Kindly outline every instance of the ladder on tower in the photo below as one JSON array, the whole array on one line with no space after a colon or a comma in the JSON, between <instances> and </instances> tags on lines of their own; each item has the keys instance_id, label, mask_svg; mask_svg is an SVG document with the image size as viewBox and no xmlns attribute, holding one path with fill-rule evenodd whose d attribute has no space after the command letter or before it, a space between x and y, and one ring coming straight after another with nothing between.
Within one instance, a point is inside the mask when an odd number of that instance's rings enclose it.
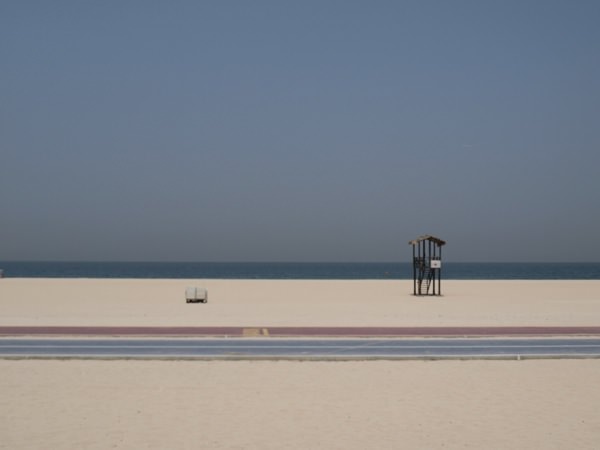
<instances>
[{"instance_id":1,"label":"ladder on tower","mask_svg":"<svg viewBox=\"0 0 600 450\"><path fill-rule=\"evenodd\" d=\"M432 282L434 274L434 270L427 265L425 265L420 268L419 274L418 285L418 295L428 295L430 286ZM424 293L423 290L423 284L424 286Z\"/></svg>"}]
</instances>

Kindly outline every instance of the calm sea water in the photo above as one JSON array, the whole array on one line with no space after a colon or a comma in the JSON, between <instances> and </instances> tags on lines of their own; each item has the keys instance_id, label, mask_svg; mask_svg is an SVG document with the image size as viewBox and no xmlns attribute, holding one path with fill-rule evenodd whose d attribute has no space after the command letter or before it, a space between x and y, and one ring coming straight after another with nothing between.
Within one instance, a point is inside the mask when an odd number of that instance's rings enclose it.
<instances>
[{"instance_id":1,"label":"calm sea water","mask_svg":"<svg viewBox=\"0 0 600 450\"><path fill-rule=\"evenodd\" d=\"M89 278L173 278L244 279L412 279L412 267L410 263L250 263L160 262L0 262L0 268L6 277ZM443 262L442 279L600 279L600 263L461 263Z\"/></svg>"}]
</instances>

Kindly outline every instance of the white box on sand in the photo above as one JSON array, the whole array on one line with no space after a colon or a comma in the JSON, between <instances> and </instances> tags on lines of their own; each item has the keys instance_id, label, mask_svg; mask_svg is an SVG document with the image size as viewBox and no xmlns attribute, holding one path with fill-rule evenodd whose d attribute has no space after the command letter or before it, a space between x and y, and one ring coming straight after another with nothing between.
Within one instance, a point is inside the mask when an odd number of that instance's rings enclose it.
<instances>
[{"instance_id":1,"label":"white box on sand","mask_svg":"<svg viewBox=\"0 0 600 450\"><path fill-rule=\"evenodd\" d=\"M195 287L186 287L186 303L195 302L207 303L208 296L207 289L203 288Z\"/></svg>"}]
</instances>

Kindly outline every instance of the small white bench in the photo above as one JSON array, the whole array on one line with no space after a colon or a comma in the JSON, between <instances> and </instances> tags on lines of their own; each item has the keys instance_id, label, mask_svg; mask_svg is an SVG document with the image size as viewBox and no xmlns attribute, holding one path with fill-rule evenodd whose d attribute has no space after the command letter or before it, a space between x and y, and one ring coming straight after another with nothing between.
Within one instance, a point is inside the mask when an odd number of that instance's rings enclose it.
<instances>
[{"instance_id":1,"label":"small white bench","mask_svg":"<svg viewBox=\"0 0 600 450\"><path fill-rule=\"evenodd\" d=\"M195 287L187 287L185 293L186 299L186 303L197 303L195 302L207 303L208 297L207 289L203 288Z\"/></svg>"}]
</instances>

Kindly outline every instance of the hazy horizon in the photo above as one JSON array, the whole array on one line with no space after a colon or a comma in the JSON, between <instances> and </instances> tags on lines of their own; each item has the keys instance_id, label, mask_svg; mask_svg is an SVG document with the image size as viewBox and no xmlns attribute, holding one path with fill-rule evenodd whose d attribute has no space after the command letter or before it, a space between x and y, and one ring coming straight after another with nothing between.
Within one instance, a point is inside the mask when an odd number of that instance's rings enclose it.
<instances>
[{"instance_id":1,"label":"hazy horizon","mask_svg":"<svg viewBox=\"0 0 600 450\"><path fill-rule=\"evenodd\" d=\"M101 264L105 263L142 264L411 264L411 259L381 261L278 261L194 261L156 260L152 261L148 260L141 260L137 261L131 260L2 260L0 263L46 263ZM595 265L600 264L600 261L471 261L449 260L444 258L442 263L459 264L547 264L551 265L570 264Z\"/></svg>"},{"instance_id":2,"label":"hazy horizon","mask_svg":"<svg viewBox=\"0 0 600 450\"><path fill-rule=\"evenodd\" d=\"M600 2L534 1L479 2L407 1L205 2L183 1L152 3L133 0L113 3L6 1L0 7L0 261L405 262L412 256L408 241L428 232L445 240L444 260L458 262L600 262L600 175Z\"/></svg>"}]
</instances>

